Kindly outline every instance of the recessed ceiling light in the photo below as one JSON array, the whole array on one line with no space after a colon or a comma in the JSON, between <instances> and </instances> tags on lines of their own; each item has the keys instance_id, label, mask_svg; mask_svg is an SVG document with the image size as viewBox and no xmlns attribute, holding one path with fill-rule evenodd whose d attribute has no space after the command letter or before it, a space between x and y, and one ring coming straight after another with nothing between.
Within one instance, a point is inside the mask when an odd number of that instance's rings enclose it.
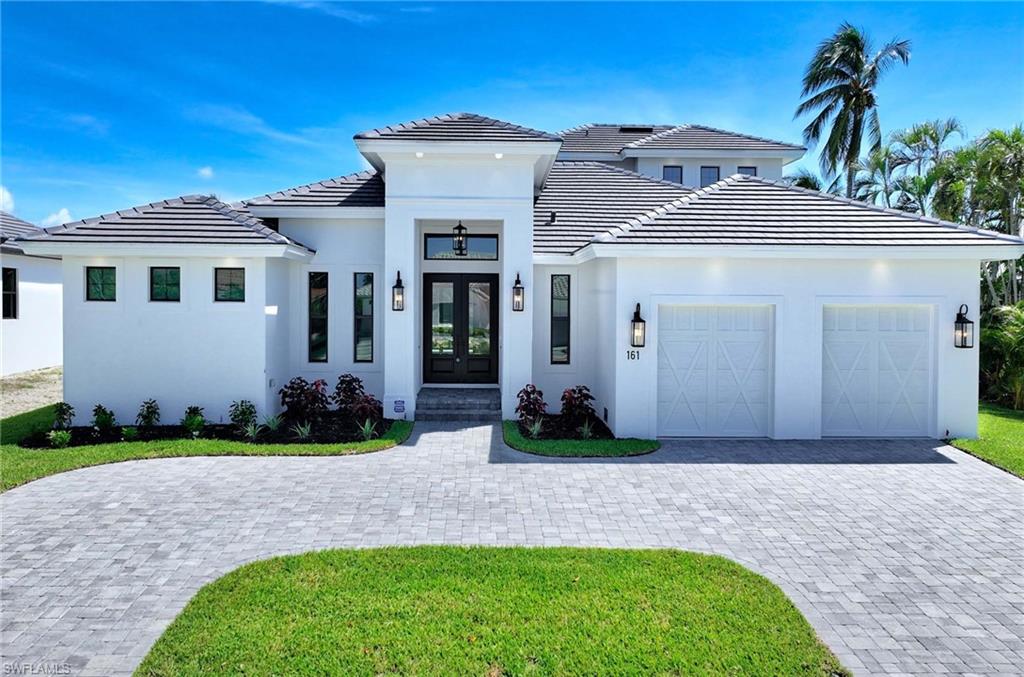
<instances>
[{"instance_id":1,"label":"recessed ceiling light","mask_svg":"<svg viewBox=\"0 0 1024 677\"><path fill-rule=\"evenodd\" d=\"M419 151L415 153L416 158L422 158L424 157L424 153Z\"/></svg>"},{"instance_id":2,"label":"recessed ceiling light","mask_svg":"<svg viewBox=\"0 0 1024 677\"><path fill-rule=\"evenodd\" d=\"M494 155L495 159L502 159L503 157L503 153L495 153Z\"/></svg>"}]
</instances>

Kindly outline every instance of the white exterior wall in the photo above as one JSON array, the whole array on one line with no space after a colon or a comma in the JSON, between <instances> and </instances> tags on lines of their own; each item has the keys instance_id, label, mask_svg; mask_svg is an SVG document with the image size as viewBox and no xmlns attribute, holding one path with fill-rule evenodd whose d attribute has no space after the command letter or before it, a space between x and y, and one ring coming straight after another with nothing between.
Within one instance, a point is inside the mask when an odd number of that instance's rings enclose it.
<instances>
[{"instance_id":1,"label":"white exterior wall","mask_svg":"<svg viewBox=\"0 0 1024 677\"><path fill-rule=\"evenodd\" d=\"M380 399L384 393L383 386L386 314L390 312L390 296L394 278L383 275L384 249L384 229L382 220L330 219L280 219L279 231L316 250L316 256L309 262L289 262L290 290L288 297L290 306L290 340L286 348L287 369L274 393L290 378L300 375L308 380L325 379L331 393L340 374L351 373L361 378L367 391ZM308 274L315 271L328 272L328 362L311 364L308 359ZM373 362L354 363L354 274L358 273L374 273L374 349Z\"/></svg>"},{"instance_id":2,"label":"white exterior wall","mask_svg":"<svg viewBox=\"0 0 1024 677\"><path fill-rule=\"evenodd\" d=\"M490 232L499 227L500 250L498 294L499 312L499 378L504 416L513 416L516 392L532 378L533 341L527 338L533 335L533 312L511 313L511 288L517 272L525 288L533 289L532 241L534 156L512 156L496 159L490 154L451 157L428 155L423 158L399 153L383 156L387 162L384 240L384 275L389 293L397 272L401 271L405 287L405 311L390 311L390 295L384 317L384 406L387 417L413 418L416 396L422 384L422 262L421 241L423 228L440 220L453 224L458 220L501 224L478 232ZM492 272L492 267L467 261L460 264L459 272Z\"/></svg>"},{"instance_id":3,"label":"white exterior wall","mask_svg":"<svg viewBox=\"0 0 1024 677\"><path fill-rule=\"evenodd\" d=\"M60 260L10 254L2 254L2 266L17 269L18 300L17 319L3 319L0 329L0 375L4 376L25 371L60 365L63 359L62 342L62 270Z\"/></svg>"},{"instance_id":4,"label":"white exterior wall","mask_svg":"<svg viewBox=\"0 0 1024 677\"><path fill-rule=\"evenodd\" d=\"M278 390L293 376L290 362L293 320L296 313L290 299L290 286L292 269L299 267L298 263L282 259L266 259L265 293L266 297L265 318L266 351L265 408L264 415L275 414L281 410Z\"/></svg>"},{"instance_id":5,"label":"white exterior wall","mask_svg":"<svg viewBox=\"0 0 1024 677\"><path fill-rule=\"evenodd\" d=\"M721 180L737 173L739 166L757 166L757 176L772 180L780 180L783 175L783 160L779 158L731 158L713 157L704 158L686 157L641 157L636 159L636 172L659 179L663 178L663 169L665 165L683 167L683 186L700 187L700 166L719 166Z\"/></svg>"},{"instance_id":6,"label":"white exterior wall","mask_svg":"<svg viewBox=\"0 0 1024 677\"><path fill-rule=\"evenodd\" d=\"M978 346L971 350L954 349L952 338L953 322L959 304L968 303L974 322L979 304L978 261L703 259L644 259L619 259L614 336L615 405L611 425L617 436L655 437L657 429L656 386L657 382L658 308L660 304L706 305L767 304L774 306L775 329L773 437L781 439L818 438L821 430L822 342L822 307L826 304L923 304L933 308L934 412L930 435L975 437L977 433ZM647 341L638 361L628 361L630 317L638 301L647 324Z\"/></svg>"},{"instance_id":7,"label":"white exterior wall","mask_svg":"<svg viewBox=\"0 0 1024 677\"><path fill-rule=\"evenodd\" d=\"M233 400L248 399L255 403L261 415L268 411L266 380L267 350L265 305L267 283L265 258L90 258L66 256L63 261L65 354L64 397L76 410L76 424L87 424L95 403L112 409L120 423L133 423L141 401L154 397L159 403L164 424L178 422L189 404L202 406L209 421L227 420L228 407ZM149 302L149 266L177 266L181 268L181 302ZM244 267L246 271L246 300L239 303L213 302L214 267ZM85 266L112 266L116 268L116 302L90 302L85 300Z\"/></svg>"}]
</instances>

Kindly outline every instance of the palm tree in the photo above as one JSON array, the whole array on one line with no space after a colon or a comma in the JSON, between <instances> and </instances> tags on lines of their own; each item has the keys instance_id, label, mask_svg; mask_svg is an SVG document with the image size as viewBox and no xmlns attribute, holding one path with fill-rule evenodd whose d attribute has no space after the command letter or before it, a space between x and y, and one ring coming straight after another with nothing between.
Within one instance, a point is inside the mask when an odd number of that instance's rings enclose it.
<instances>
[{"instance_id":1,"label":"palm tree","mask_svg":"<svg viewBox=\"0 0 1024 677\"><path fill-rule=\"evenodd\" d=\"M812 172L805 168L801 168L797 173L784 177L784 181L793 186L810 190L822 191L822 184L820 178Z\"/></svg>"},{"instance_id":2,"label":"palm tree","mask_svg":"<svg viewBox=\"0 0 1024 677\"><path fill-rule=\"evenodd\" d=\"M862 31L844 22L835 34L821 43L804 73L802 95L807 97L798 107L794 117L814 113L814 117L804 130L804 139L809 144L817 143L831 119L831 128L819 159L823 173L830 176L841 168L846 171L846 197L853 197L855 165L861 154L864 132L868 133L871 152L881 148L882 136L875 93L880 77L898 61L907 64L910 57L910 41L894 39L873 55L869 39Z\"/></svg>"},{"instance_id":3,"label":"palm tree","mask_svg":"<svg viewBox=\"0 0 1024 677\"><path fill-rule=\"evenodd\" d=\"M1024 191L1024 128L1019 124L1008 131L1000 130L992 130L981 140L981 146L985 153L989 171L994 189L999 192L1002 199L1001 207L1009 233L1024 237L1024 222L1021 218L1022 206L1021 202Z\"/></svg>"},{"instance_id":4,"label":"palm tree","mask_svg":"<svg viewBox=\"0 0 1024 677\"><path fill-rule=\"evenodd\" d=\"M900 167L915 167L917 175L923 175L926 169L939 163L952 152L944 147L953 134L964 136L964 127L955 117L944 120L935 120L913 125L908 129L892 134L892 142L895 147L895 166Z\"/></svg>"},{"instance_id":5,"label":"palm tree","mask_svg":"<svg viewBox=\"0 0 1024 677\"><path fill-rule=\"evenodd\" d=\"M874 204L879 204L886 207L893 207L892 200L894 194L895 180L892 174L893 168L893 152L889 146L884 146L855 165L856 177L854 183L854 194L859 199Z\"/></svg>"}]
</instances>

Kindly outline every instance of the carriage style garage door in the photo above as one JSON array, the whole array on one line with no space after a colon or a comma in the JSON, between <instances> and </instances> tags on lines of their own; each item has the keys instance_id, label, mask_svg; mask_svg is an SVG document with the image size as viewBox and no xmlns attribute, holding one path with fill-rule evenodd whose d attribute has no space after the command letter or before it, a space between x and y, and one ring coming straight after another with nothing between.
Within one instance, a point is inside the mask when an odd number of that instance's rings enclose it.
<instances>
[{"instance_id":1,"label":"carriage style garage door","mask_svg":"<svg viewBox=\"0 0 1024 677\"><path fill-rule=\"evenodd\" d=\"M658 435L666 436L770 436L772 428L772 366L773 324L771 306L661 306L659 310L658 333Z\"/></svg>"},{"instance_id":2,"label":"carriage style garage door","mask_svg":"<svg viewBox=\"0 0 1024 677\"><path fill-rule=\"evenodd\" d=\"M933 407L932 400L931 312L929 306L824 306L823 347L822 436L927 436L929 432L929 417Z\"/></svg>"}]
</instances>

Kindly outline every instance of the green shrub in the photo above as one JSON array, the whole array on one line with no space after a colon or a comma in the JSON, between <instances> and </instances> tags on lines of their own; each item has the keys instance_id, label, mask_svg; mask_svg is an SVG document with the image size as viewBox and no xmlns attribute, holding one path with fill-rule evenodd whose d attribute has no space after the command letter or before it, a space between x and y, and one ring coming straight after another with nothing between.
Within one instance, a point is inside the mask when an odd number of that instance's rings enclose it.
<instances>
[{"instance_id":1,"label":"green shrub","mask_svg":"<svg viewBox=\"0 0 1024 677\"><path fill-rule=\"evenodd\" d=\"M194 440L199 437L206 423L202 407L193 405L186 408L185 414L181 422L181 424Z\"/></svg>"},{"instance_id":2,"label":"green shrub","mask_svg":"<svg viewBox=\"0 0 1024 677\"><path fill-rule=\"evenodd\" d=\"M251 442L255 442L260 435L264 427L254 421L244 427L243 431L242 431L246 438Z\"/></svg>"},{"instance_id":3,"label":"green shrub","mask_svg":"<svg viewBox=\"0 0 1024 677\"><path fill-rule=\"evenodd\" d=\"M283 421L282 417L278 415L273 415L264 417L264 426L272 432L276 432L280 427Z\"/></svg>"},{"instance_id":4,"label":"green shrub","mask_svg":"<svg viewBox=\"0 0 1024 677\"><path fill-rule=\"evenodd\" d=\"M96 430L102 434L107 434L111 433L116 424L116 418L114 413L100 404L96 404L93 410L93 414L92 425Z\"/></svg>"},{"instance_id":5,"label":"green shrub","mask_svg":"<svg viewBox=\"0 0 1024 677\"><path fill-rule=\"evenodd\" d=\"M122 439L125 441L136 441L139 437L139 432L138 428L130 426L126 426L128 427L123 427L121 431L122 435Z\"/></svg>"},{"instance_id":6,"label":"green shrub","mask_svg":"<svg viewBox=\"0 0 1024 677\"><path fill-rule=\"evenodd\" d=\"M997 307L982 319L983 328L980 342L981 380L981 388L986 399L1020 410L1024 408L1024 301L1015 305Z\"/></svg>"},{"instance_id":7,"label":"green shrub","mask_svg":"<svg viewBox=\"0 0 1024 677\"><path fill-rule=\"evenodd\" d=\"M370 419L368 417L360 427L360 432L364 440L368 441L376 436L377 424Z\"/></svg>"},{"instance_id":8,"label":"green shrub","mask_svg":"<svg viewBox=\"0 0 1024 677\"><path fill-rule=\"evenodd\" d=\"M160 409L158 404L155 399L150 399L143 402L139 408L136 419L136 424L141 427L151 427L157 425L160 421Z\"/></svg>"},{"instance_id":9,"label":"green shrub","mask_svg":"<svg viewBox=\"0 0 1024 677\"><path fill-rule=\"evenodd\" d=\"M47 436L51 447L55 449L62 449L67 447L71 441L71 433L69 430L61 429L50 430Z\"/></svg>"},{"instance_id":10,"label":"green shrub","mask_svg":"<svg viewBox=\"0 0 1024 677\"><path fill-rule=\"evenodd\" d=\"M53 425L54 429L66 429L71 427L74 418L75 412L74 408L69 404L65 402L59 402L54 405L54 423Z\"/></svg>"},{"instance_id":11,"label":"green shrub","mask_svg":"<svg viewBox=\"0 0 1024 677\"><path fill-rule=\"evenodd\" d=\"M303 441L307 440L311 436L312 425L308 421L303 423L298 423L292 426L291 430L296 436L298 440Z\"/></svg>"},{"instance_id":12,"label":"green shrub","mask_svg":"<svg viewBox=\"0 0 1024 677\"><path fill-rule=\"evenodd\" d=\"M233 401L229 408L229 417L231 421L239 430L244 431L251 425L256 423L257 415L257 410L255 404L248 400Z\"/></svg>"},{"instance_id":13,"label":"green shrub","mask_svg":"<svg viewBox=\"0 0 1024 677\"><path fill-rule=\"evenodd\" d=\"M361 379L349 373L346 373L339 376L332 398L339 410L349 413L357 403L359 403L365 394L364 386Z\"/></svg>"}]
</instances>

